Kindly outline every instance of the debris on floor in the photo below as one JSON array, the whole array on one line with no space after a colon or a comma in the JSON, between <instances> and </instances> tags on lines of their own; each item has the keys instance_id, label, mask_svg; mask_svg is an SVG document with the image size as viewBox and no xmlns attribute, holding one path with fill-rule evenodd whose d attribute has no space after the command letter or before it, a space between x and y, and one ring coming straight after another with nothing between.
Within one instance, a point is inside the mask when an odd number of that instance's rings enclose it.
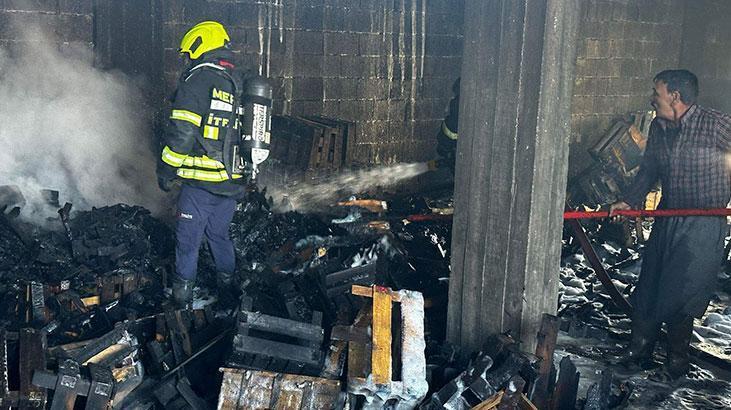
<instances>
[{"instance_id":1,"label":"debris on floor","mask_svg":"<svg viewBox=\"0 0 731 410\"><path fill-rule=\"evenodd\" d=\"M451 202L448 197L398 196L381 193L342 198L316 213L274 212L266 191L251 192L236 213L230 230L236 247L238 287L229 296L217 294L213 262L207 247L202 247L193 310L176 310L168 301L167 287L172 277L174 238L171 229L143 208L121 204L78 212L68 203L42 227L21 219L23 201L16 190L8 189L4 198L16 209L0 214L0 260L1 364L0 399L10 405L59 408L75 403L76 408L252 408L421 408L425 409L514 408L609 408L646 401L648 386L629 382L602 360L627 341L629 322L570 235L565 235L560 276L559 318L546 316L535 355L521 352L519 342L506 335L493 335L480 351L468 356L444 341L451 236ZM623 296L628 295L637 279L642 243L628 247L618 237L616 229L593 224L586 233L612 282ZM698 349L721 360L730 353L731 315L720 299L696 328L700 343L715 348ZM601 373L588 374L582 367L589 357ZM705 380L712 380L707 371L696 368ZM566 340L592 340L583 346Z\"/></svg>"}]
</instances>

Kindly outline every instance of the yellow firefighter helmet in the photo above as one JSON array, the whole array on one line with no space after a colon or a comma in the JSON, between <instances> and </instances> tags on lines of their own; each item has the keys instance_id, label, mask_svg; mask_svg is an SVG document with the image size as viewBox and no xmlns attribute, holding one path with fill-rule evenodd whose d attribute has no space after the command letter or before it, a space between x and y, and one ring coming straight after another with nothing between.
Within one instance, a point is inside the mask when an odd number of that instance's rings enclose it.
<instances>
[{"instance_id":1,"label":"yellow firefighter helmet","mask_svg":"<svg viewBox=\"0 0 731 410\"><path fill-rule=\"evenodd\" d=\"M192 60L196 60L203 54L209 51L224 47L230 40L229 36L222 24L214 21L204 21L191 28L183 37L180 46L179 53L187 53Z\"/></svg>"}]
</instances>

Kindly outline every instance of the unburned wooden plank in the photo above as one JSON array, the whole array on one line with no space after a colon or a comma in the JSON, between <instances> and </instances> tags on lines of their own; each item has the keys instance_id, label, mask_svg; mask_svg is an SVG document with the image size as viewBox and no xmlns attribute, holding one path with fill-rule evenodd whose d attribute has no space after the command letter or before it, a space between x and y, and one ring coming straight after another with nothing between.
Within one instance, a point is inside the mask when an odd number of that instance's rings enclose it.
<instances>
[{"instance_id":1,"label":"unburned wooden plank","mask_svg":"<svg viewBox=\"0 0 731 410\"><path fill-rule=\"evenodd\" d=\"M387 290L380 288L374 288L373 293L373 320L372 324L373 338L373 344L371 354L371 373L373 380L376 384L387 384L391 382L392 371L391 350L391 320L392 302L390 294Z\"/></svg>"},{"instance_id":2,"label":"unburned wooden plank","mask_svg":"<svg viewBox=\"0 0 731 410\"><path fill-rule=\"evenodd\" d=\"M357 285L352 285L351 290L352 295L367 297L373 297L373 289L374 288L365 286Z\"/></svg>"}]
</instances>

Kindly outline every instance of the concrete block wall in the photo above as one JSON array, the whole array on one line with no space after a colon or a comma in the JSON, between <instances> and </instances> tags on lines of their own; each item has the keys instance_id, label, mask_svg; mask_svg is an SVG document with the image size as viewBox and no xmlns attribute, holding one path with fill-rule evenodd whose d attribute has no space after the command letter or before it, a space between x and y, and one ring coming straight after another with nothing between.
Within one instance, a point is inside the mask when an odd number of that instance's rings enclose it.
<instances>
[{"instance_id":1,"label":"concrete block wall","mask_svg":"<svg viewBox=\"0 0 731 410\"><path fill-rule=\"evenodd\" d=\"M731 16L731 2L724 0L698 0L687 2L685 16L683 42L680 65L694 72L699 78L699 85L700 91L699 100L700 104L726 112L731 114L731 26L728 21Z\"/></svg>"},{"instance_id":2,"label":"concrete block wall","mask_svg":"<svg viewBox=\"0 0 731 410\"><path fill-rule=\"evenodd\" d=\"M684 10L686 2L681 0L583 0L577 54L572 116L572 143L569 176L577 175L592 160L587 152L616 120L631 112L651 109L650 102L653 75L666 68L678 68L681 53Z\"/></svg>"},{"instance_id":3,"label":"concrete block wall","mask_svg":"<svg viewBox=\"0 0 731 410\"><path fill-rule=\"evenodd\" d=\"M30 27L43 27L61 49L65 47L79 47L91 49L93 42L92 36L93 30L93 17L92 0L0 0L0 47L10 53L14 53L26 47L28 41L36 41L33 34L23 30Z\"/></svg>"},{"instance_id":4,"label":"concrete block wall","mask_svg":"<svg viewBox=\"0 0 731 410\"><path fill-rule=\"evenodd\" d=\"M272 78L275 92L275 112L293 115L321 115L357 122L357 135L349 141L348 158L350 162L366 164L402 162L428 159L435 154L435 136L451 95L451 85L460 74L461 60L463 5L461 0L162 0L162 39L165 50L164 64L167 89L172 90L180 68L176 50L182 35L195 23L208 19L220 21L228 28L240 63Z\"/></svg>"}]
</instances>

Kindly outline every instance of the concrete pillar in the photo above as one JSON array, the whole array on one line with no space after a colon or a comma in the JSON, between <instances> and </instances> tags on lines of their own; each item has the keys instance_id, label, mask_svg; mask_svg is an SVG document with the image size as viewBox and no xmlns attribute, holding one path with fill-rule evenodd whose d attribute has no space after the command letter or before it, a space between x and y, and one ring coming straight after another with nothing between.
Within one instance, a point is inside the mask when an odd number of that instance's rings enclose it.
<instances>
[{"instance_id":1,"label":"concrete pillar","mask_svg":"<svg viewBox=\"0 0 731 410\"><path fill-rule=\"evenodd\" d=\"M455 211L452 241L452 271L450 283L447 336L448 340L470 351L478 350L489 333L508 332L523 342L524 351L533 351L542 313L555 313L557 306L563 204L565 199L570 129L570 120L576 37L580 8L578 0L465 0L464 50L461 83L460 117L455 189Z\"/></svg>"}]
</instances>

